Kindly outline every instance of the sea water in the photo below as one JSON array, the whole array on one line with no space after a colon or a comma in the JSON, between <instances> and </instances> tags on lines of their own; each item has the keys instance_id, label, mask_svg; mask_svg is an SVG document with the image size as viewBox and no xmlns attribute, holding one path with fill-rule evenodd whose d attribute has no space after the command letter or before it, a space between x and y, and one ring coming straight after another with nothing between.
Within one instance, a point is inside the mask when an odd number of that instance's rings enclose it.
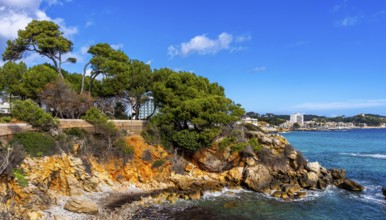
<instances>
[{"instance_id":1,"label":"sea water","mask_svg":"<svg viewBox=\"0 0 386 220\"><path fill-rule=\"evenodd\" d=\"M137 217L144 217L148 219L202 219L206 220L215 219L321 219L386 219L386 201L381 191L382 186L386 186L386 129L355 129L349 130L298 132L291 132L283 134L296 149L301 151L309 162L317 161L326 168L339 168L346 169L348 178L355 180L367 188L362 192L350 192L331 186L323 191L308 191L308 196L304 199L288 202L272 198L262 194L246 190L233 191L225 189L221 192L213 193L207 193L199 201L180 201L172 205L159 205L151 207Z\"/></svg>"}]
</instances>

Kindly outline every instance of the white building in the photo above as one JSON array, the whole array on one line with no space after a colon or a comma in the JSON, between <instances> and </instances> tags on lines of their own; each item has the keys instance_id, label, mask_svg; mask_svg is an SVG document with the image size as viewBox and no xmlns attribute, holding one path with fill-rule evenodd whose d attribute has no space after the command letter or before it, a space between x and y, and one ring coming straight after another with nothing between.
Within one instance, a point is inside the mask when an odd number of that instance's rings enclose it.
<instances>
[{"instance_id":1,"label":"white building","mask_svg":"<svg viewBox=\"0 0 386 220\"><path fill-rule=\"evenodd\" d=\"M10 114L10 103L6 102L4 102L0 104L0 113L3 114Z\"/></svg>"},{"instance_id":2,"label":"white building","mask_svg":"<svg viewBox=\"0 0 386 220\"><path fill-rule=\"evenodd\" d=\"M296 123L297 123L301 126L305 125L304 124L304 118L302 114L298 113L293 113L295 114L291 114L290 117L290 122L292 125Z\"/></svg>"},{"instance_id":3,"label":"white building","mask_svg":"<svg viewBox=\"0 0 386 220\"><path fill-rule=\"evenodd\" d=\"M242 122L245 124L247 123L252 124L256 126L258 126L258 119L253 118L249 117L244 117L246 118L242 118Z\"/></svg>"}]
</instances>

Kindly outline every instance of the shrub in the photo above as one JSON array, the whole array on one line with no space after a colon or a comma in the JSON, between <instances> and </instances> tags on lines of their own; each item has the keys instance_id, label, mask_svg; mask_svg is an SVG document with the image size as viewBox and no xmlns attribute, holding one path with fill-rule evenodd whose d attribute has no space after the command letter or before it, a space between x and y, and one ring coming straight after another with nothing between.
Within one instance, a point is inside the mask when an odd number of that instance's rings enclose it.
<instances>
[{"instance_id":1,"label":"shrub","mask_svg":"<svg viewBox=\"0 0 386 220\"><path fill-rule=\"evenodd\" d=\"M157 168L162 166L166 161L165 159L158 159L160 160L156 160L152 165L152 168Z\"/></svg>"},{"instance_id":2,"label":"shrub","mask_svg":"<svg viewBox=\"0 0 386 220\"><path fill-rule=\"evenodd\" d=\"M231 151L234 152L239 152L243 150L244 150L244 148L249 144L246 142L237 142L239 143L232 144L230 147Z\"/></svg>"},{"instance_id":3,"label":"shrub","mask_svg":"<svg viewBox=\"0 0 386 220\"><path fill-rule=\"evenodd\" d=\"M260 151L261 149L262 151L262 147L259 143L258 139L256 138L250 138L248 142L251 147L252 145L253 150L256 152Z\"/></svg>"},{"instance_id":4,"label":"shrub","mask_svg":"<svg viewBox=\"0 0 386 220\"><path fill-rule=\"evenodd\" d=\"M77 137L81 139L84 139L87 135L87 131L81 128L68 128L70 129L65 129L64 132L65 134Z\"/></svg>"},{"instance_id":5,"label":"shrub","mask_svg":"<svg viewBox=\"0 0 386 220\"><path fill-rule=\"evenodd\" d=\"M54 149L55 145L55 141L52 137L47 134L36 132L19 132L21 133L16 133L10 143L13 145L18 144L20 144L24 149L27 153L34 157L38 157L46 155L49 155Z\"/></svg>"},{"instance_id":6,"label":"shrub","mask_svg":"<svg viewBox=\"0 0 386 220\"><path fill-rule=\"evenodd\" d=\"M147 162L152 161L152 155L150 150L149 149L144 151L143 150L142 160L145 161L149 161Z\"/></svg>"},{"instance_id":7,"label":"shrub","mask_svg":"<svg viewBox=\"0 0 386 220\"><path fill-rule=\"evenodd\" d=\"M11 111L13 116L18 119L24 121L29 124L34 128L36 128L43 131L49 131L49 130L57 128L59 122L53 118L50 114L46 112L41 108L33 101L29 99L23 101L19 100L15 100L13 103L12 111Z\"/></svg>"},{"instance_id":8,"label":"shrub","mask_svg":"<svg viewBox=\"0 0 386 220\"><path fill-rule=\"evenodd\" d=\"M0 147L0 175L3 174L10 175L12 174L12 170L17 167L18 164L24 159L25 155L23 148L19 145L13 144L15 145L8 145L4 147Z\"/></svg>"},{"instance_id":9,"label":"shrub","mask_svg":"<svg viewBox=\"0 0 386 220\"><path fill-rule=\"evenodd\" d=\"M7 123L11 122L12 118L8 116L4 116L0 118L0 123Z\"/></svg>"},{"instance_id":10,"label":"shrub","mask_svg":"<svg viewBox=\"0 0 386 220\"><path fill-rule=\"evenodd\" d=\"M127 143L124 138L118 138L114 143L113 145L116 149L124 154L124 156L129 156L131 158L134 153L134 149L131 145L127 144Z\"/></svg>"},{"instance_id":11,"label":"shrub","mask_svg":"<svg viewBox=\"0 0 386 220\"><path fill-rule=\"evenodd\" d=\"M28 185L28 182L26 178L25 179L25 174L23 170L19 168L16 168L12 170L12 176L15 177L20 186L25 187Z\"/></svg>"}]
</instances>

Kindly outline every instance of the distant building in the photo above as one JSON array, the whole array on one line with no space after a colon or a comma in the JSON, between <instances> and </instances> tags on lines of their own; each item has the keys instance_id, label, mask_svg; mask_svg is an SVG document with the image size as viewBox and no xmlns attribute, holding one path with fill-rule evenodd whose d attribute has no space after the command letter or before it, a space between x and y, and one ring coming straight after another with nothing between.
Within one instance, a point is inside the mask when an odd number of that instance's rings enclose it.
<instances>
[{"instance_id":1,"label":"distant building","mask_svg":"<svg viewBox=\"0 0 386 220\"><path fill-rule=\"evenodd\" d=\"M139 119L143 120L146 119L152 114L157 112L157 109L154 109L155 105L154 98L153 96L148 96L148 101L147 101L140 107L139 114Z\"/></svg>"},{"instance_id":2,"label":"distant building","mask_svg":"<svg viewBox=\"0 0 386 220\"><path fill-rule=\"evenodd\" d=\"M295 114L291 114L290 117L290 122L292 125L296 123L297 123L301 126L305 125L304 124L304 118L302 114L298 113L293 113Z\"/></svg>"},{"instance_id":3,"label":"distant building","mask_svg":"<svg viewBox=\"0 0 386 220\"><path fill-rule=\"evenodd\" d=\"M10 114L10 103L6 102L4 102L0 104L0 114Z\"/></svg>"},{"instance_id":4,"label":"distant building","mask_svg":"<svg viewBox=\"0 0 386 220\"><path fill-rule=\"evenodd\" d=\"M252 124L256 126L258 126L258 119L253 118L249 117L246 117L242 119L242 121L245 125L247 123Z\"/></svg>"}]
</instances>

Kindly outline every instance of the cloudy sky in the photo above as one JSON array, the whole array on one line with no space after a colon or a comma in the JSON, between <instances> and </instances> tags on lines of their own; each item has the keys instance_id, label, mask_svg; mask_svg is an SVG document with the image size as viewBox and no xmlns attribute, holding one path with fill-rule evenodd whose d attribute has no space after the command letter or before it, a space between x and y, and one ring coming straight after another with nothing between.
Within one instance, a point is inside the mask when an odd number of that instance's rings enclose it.
<instances>
[{"instance_id":1,"label":"cloudy sky","mask_svg":"<svg viewBox=\"0 0 386 220\"><path fill-rule=\"evenodd\" d=\"M148 63L154 68L168 67L175 70L192 71L224 86L228 97L241 104L248 111L263 113L291 113L295 112L319 114L328 116L339 115L352 115L360 113L386 114L386 1L380 0L367 1L357 0L293 0L289 1L271 0L210 0L185 0L147 0L127 1L111 0L107 1L83 0L0 0L0 52L3 53L8 39L14 39L17 35L17 30L22 29L33 19L51 20L60 25L66 37L74 42L74 51L68 55L79 59L77 64L63 66L69 72L82 72L84 65L89 58L86 53L89 46L101 42L106 42L123 51L132 59L138 59ZM37 55L28 55L23 60L31 66L45 61Z\"/></svg>"}]
</instances>

